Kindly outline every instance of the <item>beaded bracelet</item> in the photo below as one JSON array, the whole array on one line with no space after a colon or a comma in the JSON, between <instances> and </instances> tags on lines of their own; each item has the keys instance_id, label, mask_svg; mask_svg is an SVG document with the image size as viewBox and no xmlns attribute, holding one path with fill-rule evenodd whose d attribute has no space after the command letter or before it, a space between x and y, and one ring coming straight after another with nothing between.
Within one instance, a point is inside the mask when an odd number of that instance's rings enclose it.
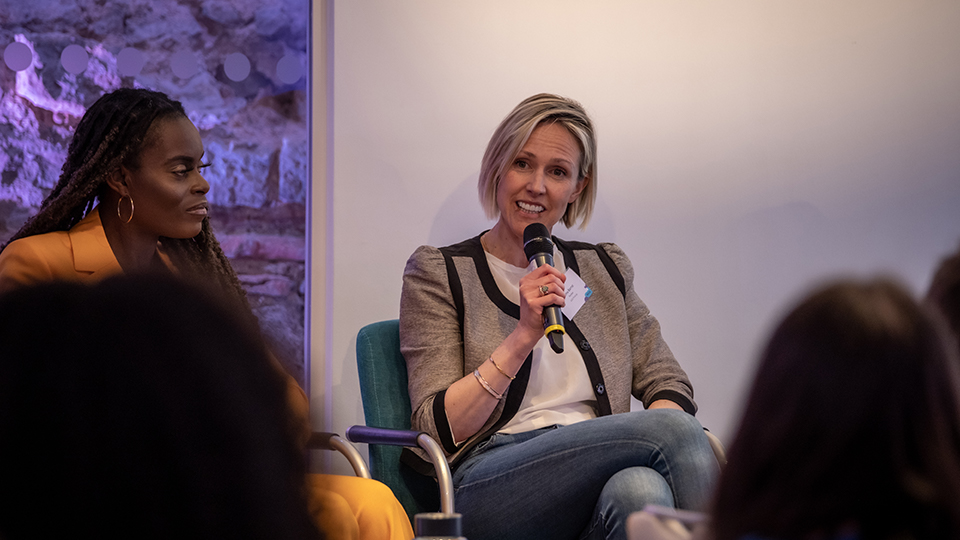
<instances>
[{"instance_id":1,"label":"beaded bracelet","mask_svg":"<svg viewBox=\"0 0 960 540\"><path fill-rule=\"evenodd\" d=\"M503 398L503 394L497 393L482 376L477 367L473 373L475 377L485 390L498 400L500 400Z\"/></svg>"},{"instance_id":2,"label":"beaded bracelet","mask_svg":"<svg viewBox=\"0 0 960 540\"><path fill-rule=\"evenodd\" d=\"M491 355L488 359L495 367L499 372L510 379L511 381L515 379L515 376L512 376L507 373L493 360L492 356Z\"/></svg>"}]
</instances>

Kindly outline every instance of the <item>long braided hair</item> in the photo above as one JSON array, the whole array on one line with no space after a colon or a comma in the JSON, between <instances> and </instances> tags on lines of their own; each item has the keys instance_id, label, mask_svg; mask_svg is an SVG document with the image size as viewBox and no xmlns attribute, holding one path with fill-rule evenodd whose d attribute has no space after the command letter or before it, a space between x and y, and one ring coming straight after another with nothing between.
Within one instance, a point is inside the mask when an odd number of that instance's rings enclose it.
<instances>
[{"instance_id":1,"label":"long braided hair","mask_svg":"<svg viewBox=\"0 0 960 540\"><path fill-rule=\"evenodd\" d=\"M12 241L24 237L69 229L83 219L108 187L107 178L122 165L137 169L144 142L157 120L187 116L182 104L161 93L144 89L122 88L102 96L86 112L79 123L68 148L68 153L57 184L41 205L39 212L28 220L8 242L0 247L0 252ZM190 239L159 238L161 245L180 272L192 279L213 281L222 288L224 293L232 296L248 307L245 293L236 274L222 250L211 229L209 218L204 218L200 234Z\"/></svg>"}]
</instances>

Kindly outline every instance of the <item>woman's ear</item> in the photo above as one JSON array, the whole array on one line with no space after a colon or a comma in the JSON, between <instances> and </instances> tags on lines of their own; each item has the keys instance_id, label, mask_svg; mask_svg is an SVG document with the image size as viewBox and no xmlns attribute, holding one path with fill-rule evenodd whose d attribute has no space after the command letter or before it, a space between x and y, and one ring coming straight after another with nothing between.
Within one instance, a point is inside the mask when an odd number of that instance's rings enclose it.
<instances>
[{"instance_id":1,"label":"woman's ear","mask_svg":"<svg viewBox=\"0 0 960 540\"><path fill-rule=\"evenodd\" d=\"M129 195L128 185L127 181L129 177L129 171L121 165L121 166L114 170L106 179L106 183L110 188L121 196L125 196Z\"/></svg>"},{"instance_id":2,"label":"woman's ear","mask_svg":"<svg viewBox=\"0 0 960 540\"><path fill-rule=\"evenodd\" d=\"M592 179L588 176L585 176L577 182L577 186L571 196L568 200L568 204L571 204L577 200Z\"/></svg>"}]
</instances>

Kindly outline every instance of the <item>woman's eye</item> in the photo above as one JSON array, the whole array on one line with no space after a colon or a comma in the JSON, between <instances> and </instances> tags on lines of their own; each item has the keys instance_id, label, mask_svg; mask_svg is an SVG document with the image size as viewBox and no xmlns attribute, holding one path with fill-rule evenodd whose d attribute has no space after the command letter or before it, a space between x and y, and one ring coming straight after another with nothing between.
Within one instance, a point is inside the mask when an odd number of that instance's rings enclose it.
<instances>
[{"instance_id":1,"label":"woman's eye","mask_svg":"<svg viewBox=\"0 0 960 540\"><path fill-rule=\"evenodd\" d=\"M566 175L566 171L562 169L557 168L552 170L553 175L558 177L562 177Z\"/></svg>"},{"instance_id":2,"label":"woman's eye","mask_svg":"<svg viewBox=\"0 0 960 540\"><path fill-rule=\"evenodd\" d=\"M186 177L193 171L199 171L212 165L211 163L202 163L194 167L188 167L178 168L172 171L175 175L182 177Z\"/></svg>"},{"instance_id":3,"label":"woman's eye","mask_svg":"<svg viewBox=\"0 0 960 540\"><path fill-rule=\"evenodd\" d=\"M521 169L524 169L528 167L528 163L524 160L517 160L514 165Z\"/></svg>"},{"instance_id":4,"label":"woman's eye","mask_svg":"<svg viewBox=\"0 0 960 540\"><path fill-rule=\"evenodd\" d=\"M201 166L193 166L189 167L185 166L184 167L175 169L174 174L182 178L187 178L193 171L198 171Z\"/></svg>"}]
</instances>

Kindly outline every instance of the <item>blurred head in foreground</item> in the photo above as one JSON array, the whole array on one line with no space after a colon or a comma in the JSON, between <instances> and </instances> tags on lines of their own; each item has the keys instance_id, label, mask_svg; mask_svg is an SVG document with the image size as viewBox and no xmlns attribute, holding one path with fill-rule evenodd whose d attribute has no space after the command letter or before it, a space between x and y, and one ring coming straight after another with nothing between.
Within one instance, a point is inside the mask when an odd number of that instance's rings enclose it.
<instances>
[{"instance_id":1,"label":"blurred head in foreground","mask_svg":"<svg viewBox=\"0 0 960 540\"><path fill-rule=\"evenodd\" d=\"M716 540L737 539L749 534L776 539L838 538L850 533L857 538L957 538L960 534L960 409L958 405L956 363L943 343L939 325L899 286L888 281L840 282L815 291L794 308L776 329L763 354L736 438L731 446L728 465L721 478L713 510Z\"/></svg>"},{"instance_id":2,"label":"blurred head in foreground","mask_svg":"<svg viewBox=\"0 0 960 540\"><path fill-rule=\"evenodd\" d=\"M141 538L319 538L305 507L303 458L294 441L292 421L286 407L284 382L269 362L258 332L237 310L170 278L113 278L94 287L56 283L20 289L0 297L0 533L3 539L56 537Z\"/></svg>"},{"instance_id":3,"label":"blurred head in foreground","mask_svg":"<svg viewBox=\"0 0 960 540\"><path fill-rule=\"evenodd\" d=\"M960 309L960 249L943 259L936 270L925 300L943 317L944 321L949 328L952 334L953 345L960 351Z\"/></svg>"}]
</instances>

